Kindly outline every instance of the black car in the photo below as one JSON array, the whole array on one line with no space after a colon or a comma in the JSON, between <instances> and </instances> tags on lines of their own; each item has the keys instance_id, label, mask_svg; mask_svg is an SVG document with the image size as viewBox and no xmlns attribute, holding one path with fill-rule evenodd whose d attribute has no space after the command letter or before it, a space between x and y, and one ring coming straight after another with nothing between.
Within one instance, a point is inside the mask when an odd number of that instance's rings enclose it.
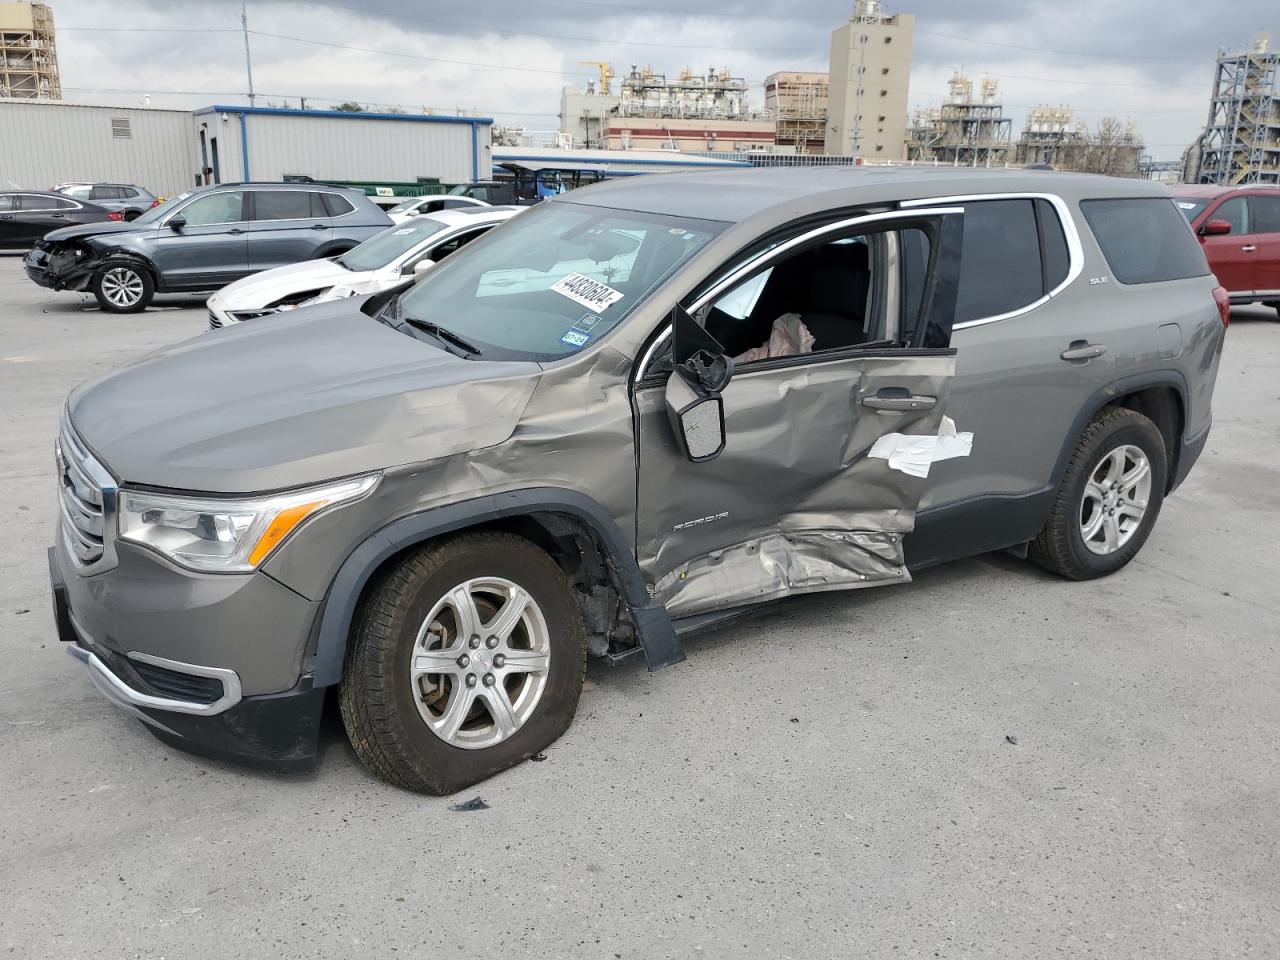
<instances>
[{"instance_id":1,"label":"black car","mask_svg":"<svg viewBox=\"0 0 1280 960\"><path fill-rule=\"evenodd\" d=\"M101 222L109 219L110 211L96 204L70 198L53 192L32 190L0 190L0 249L30 249L48 232L63 227Z\"/></svg>"}]
</instances>

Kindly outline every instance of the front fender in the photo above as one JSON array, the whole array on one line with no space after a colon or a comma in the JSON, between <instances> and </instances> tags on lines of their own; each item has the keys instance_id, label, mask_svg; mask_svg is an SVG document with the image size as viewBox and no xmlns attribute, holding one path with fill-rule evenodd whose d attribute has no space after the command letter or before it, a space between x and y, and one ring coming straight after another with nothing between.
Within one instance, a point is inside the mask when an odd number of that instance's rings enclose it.
<instances>
[{"instance_id":1,"label":"front fender","mask_svg":"<svg viewBox=\"0 0 1280 960\"><path fill-rule=\"evenodd\" d=\"M310 674L316 687L336 684L341 678L347 643L358 601L371 577L386 560L408 547L489 521L536 513L566 513L586 523L598 537L628 604L650 671L685 660L683 647L662 604L651 598L627 541L607 511L590 497L572 490L553 488L535 488L501 493L439 507L396 520L367 538L348 556L332 582L318 618L314 651L304 665L303 674Z\"/></svg>"}]
</instances>

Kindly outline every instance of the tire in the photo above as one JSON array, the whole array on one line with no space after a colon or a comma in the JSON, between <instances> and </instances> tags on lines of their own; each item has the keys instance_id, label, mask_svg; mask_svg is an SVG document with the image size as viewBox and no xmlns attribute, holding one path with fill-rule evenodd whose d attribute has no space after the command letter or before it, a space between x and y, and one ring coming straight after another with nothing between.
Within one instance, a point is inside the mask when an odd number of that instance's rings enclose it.
<instances>
[{"instance_id":1,"label":"tire","mask_svg":"<svg viewBox=\"0 0 1280 960\"><path fill-rule=\"evenodd\" d=\"M1122 568L1138 553L1158 518L1167 484L1167 455L1162 434L1150 419L1128 408L1106 408L1087 426L1077 444L1061 482L1048 521L1039 535L1030 543L1029 558L1045 568L1070 579L1083 580L1109 575ZM1148 467L1145 481L1138 475L1142 457ZM1139 503L1146 503L1139 516L1134 515Z\"/></svg>"},{"instance_id":2,"label":"tire","mask_svg":"<svg viewBox=\"0 0 1280 960\"><path fill-rule=\"evenodd\" d=\"M94 275L90 288L103 311L114 313L135 313L143 311L151 302L154 296L155 284L151 274L146 268L130 263L109 263Z\"/></svg>"},{"instance_id":3,"label":"tire","mask_svg":"<svg viewBox=\"0 0 1280 960\"><path fill-rule=\"evenodd\" d=\"M586 644L582 614L572 585L552 558L528 540L504 533L475 533L439 541L410 552L377 578L356 614L339 691L340 710L349 739L361 762L384 781L416 792L444 795L461 790L539 753L567 730L575 714L585 674ZM493 648L492 635L480 636L504 618L516 593L498 593L500 583L524 590L530 602L517 626ZM458 615L458 596L470 596L478 632L461 629L468 621ZM504 732L489 707L492 697L504 698L511 709ZM544 672L510 666L522 656L531 663L546 652Z\"/></svg>"}]
</instances>

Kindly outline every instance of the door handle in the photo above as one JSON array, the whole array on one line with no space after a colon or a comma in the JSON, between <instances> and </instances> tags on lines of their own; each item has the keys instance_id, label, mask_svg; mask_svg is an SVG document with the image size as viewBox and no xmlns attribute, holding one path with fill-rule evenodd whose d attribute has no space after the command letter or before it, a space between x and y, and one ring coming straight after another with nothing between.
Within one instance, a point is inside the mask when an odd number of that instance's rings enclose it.
<instances>
[{"instance_id":1,"label":"door handle","mask_svg":"<svg viewBox=\"0 0 1280 960\"><path fill-rule=\"evenodd\" d=\"M12 220L15 218L11 215L7 214L2 214L4 215L0 215L0 220Z\"/></svg>"},{"instance_id":2,"label":"door handle","mask_svg":"<svg viewBox=\"0 0 1280 960\"><path fill-rule=\"evenodd\" d=\"M327 229L326 225L322 224L313 224L309 229L318 230L322 230Z\"/></svg>"},{"instance_id":3,"label":"door handle","mask_svg":"<svg viewBox=\"0 0 1280 960\"><path fill-rule=\"evenodd\" d=\"M1102 356L1106 351L1106 346L1097 344L1090 344L1086 341L1081 340L1072 342L1067 350L1063 351L1060 355L1061 359L1068 361L1087 361Z\"/></svg>"},{"instance_id":4,"label":"door handle","mask_svg":"<svg viewBox=\"0 0 1280 960\"><path fill-rule=\"evenodd\" d=\"M246 232L245 230L238 228L232 228L227 232L231 235L240 235Z\"/></svg>"},{"instance_id":5,"label":"door handle","mask_svg":"<svg viewBox=\"0 0 1280 960\"><path fill-rule=\"evenodd\" d=\"M1257 248L1256 249L1256 245L1250 244L1241 247L1242 252L1255 252Z\"/></svg>"},{"instance_id":6,"label":"door handle","mask_svg":"<svg viewBox=\"0 0 1280 960\"><path fill-rule=\"evenodd\" d=\"M938 399L934 396L916 395L889 395L877 394L864 397L861 401L862 405L878 412L904 412L930 409L936 405Z\"/></svg>"}]
</instances>

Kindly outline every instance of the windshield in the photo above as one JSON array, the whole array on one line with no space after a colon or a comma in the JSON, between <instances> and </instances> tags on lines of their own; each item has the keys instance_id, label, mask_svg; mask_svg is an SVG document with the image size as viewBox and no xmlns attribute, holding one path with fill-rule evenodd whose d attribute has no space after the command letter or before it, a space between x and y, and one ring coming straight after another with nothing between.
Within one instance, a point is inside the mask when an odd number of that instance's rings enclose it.
<instances>
[{"instance_id":1,"label":"windshield","mask_svg":"<svg viewBox=\"0 0 1280 960\"><path fill-rule=\"evenodd\" d=\"M402 296L400 315L407 320L437 324L474 345L482 357L507 359L554 360L576 353L611 330L663 281L724 228L725 223L556 202L539 206L514 218L456 259L450 258Z\"/></svg>"},{"instance_id":2,"label":"windshield","mask_svg":"<svg viewBox=\"0 0 1280 960\"><path fill-rule=\"evenodd\" d=\"M419 216L404 224L389 228L361 243L335 260L342 266L353 271L371 271L381 269L420 244L428 238L447 229L445 224L428 216Z\"/></svg>"},{"instance_id":3,"label":"windshield","mask_svg":"<svg viewBox=\"0 0 1280 960\"><path fill-rule=\"evenodd\" d=\"M423 202L427 198L421 197L412 197L401 202L388 210L388 214L404 213L414 209Z\"/></svg>"},{"instance_id":4,"label":"windshield","mask_svg":"<svg viewBox=\"0 0 1280 960\"><path fill-rule=\"evenodd\" d=\"M1178 198L1175 202L1179 210L1189 222L1193 221L1208 205L1211 201L1208 199L1186 199Z\"/></svg>"},{"instance_id":5,"label":"windshield","mask_svg":"<svg viewBox=\"0 0 1280 960\"><path fill-rule=\"evenodd\" d=\"M190 191L171 198L159 205L151 208L133 221L134 225L153 223L163 218L173 211L175 207L192 195Z\"/></svg>"}]
</instances>

